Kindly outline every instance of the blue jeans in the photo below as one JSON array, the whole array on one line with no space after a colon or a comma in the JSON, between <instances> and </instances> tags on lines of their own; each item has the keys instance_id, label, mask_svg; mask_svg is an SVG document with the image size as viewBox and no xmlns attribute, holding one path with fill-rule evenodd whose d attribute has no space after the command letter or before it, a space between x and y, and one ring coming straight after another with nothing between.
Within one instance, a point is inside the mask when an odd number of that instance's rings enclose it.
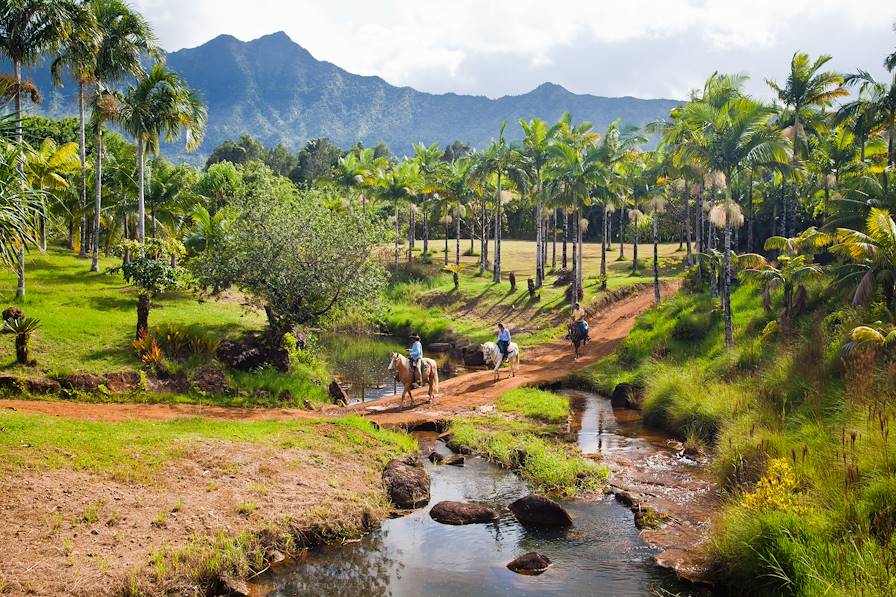
<instances>
[{"instance_id":1,"label":"blue jeans","mask_svg":"<svg viewBox=\"0 0 896 597\"><path fill-rule=\"evenodd\" d=\"M588 336L588 326L586 322L582 320L581 320L577 322L577 324L580 332L583 338Z\"/></svg>"},{"instance_id":2,"label":"blue jeans","mask_svg":"<svg viewBox=\"0 0 896 597\"><path fill-rule=\"evenodd\" d=\"M497 345L502 354L505 359L508 355L509 351L509 347L510 341L500 340L497 343Z\"/></svg>"}]
</instances>

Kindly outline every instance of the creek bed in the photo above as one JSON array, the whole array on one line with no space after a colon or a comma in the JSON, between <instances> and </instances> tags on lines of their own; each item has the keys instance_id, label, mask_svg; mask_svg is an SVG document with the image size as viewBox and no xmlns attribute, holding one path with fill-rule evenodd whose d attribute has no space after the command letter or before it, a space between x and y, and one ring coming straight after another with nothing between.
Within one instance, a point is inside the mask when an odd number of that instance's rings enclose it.
<instances>
[{"instance_id":1,"label":"creek bed","mask_svg":"<svg viewBox=\"0 0 896 597\"><path fill-rule=\"evenodd\" d=\"M465 468L424 463L432 479L431 500L426 507L399 518L390 519L360 541L342 546L325 546L309 550L301 560L258 579L258 593L277 596L308 595L432 595L586 595L609 596L646 595L665 590L673 594L706 594L689 585L683 585L653 563L654 550L643 541L634 525L632 513L609 496L563 502L574 518L574 528L564 531L538 531L524 528L505 510L497 523L447 527L429 518L429 507L442 500L476 501L501 507L530 492L527 484L511 472L477 457L468 456ZM574 397L571 430L579 433L579 441L584 450L639 448L638 439L620 434L609 401L591 394L586 400ZM536 551L550 558L554 564L541 576L519 576L506 568L507 562L528 551ZM434 450L446 455L451 454L432 432L415 433L424 455Z\"/></svg>"}]
</instances>

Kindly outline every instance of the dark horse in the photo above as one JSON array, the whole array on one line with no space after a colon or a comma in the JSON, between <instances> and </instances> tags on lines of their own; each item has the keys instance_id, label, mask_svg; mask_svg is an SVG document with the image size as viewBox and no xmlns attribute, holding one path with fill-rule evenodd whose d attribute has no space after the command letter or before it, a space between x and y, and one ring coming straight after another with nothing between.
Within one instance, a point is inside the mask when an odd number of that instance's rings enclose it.
<instances>
[{"instance_id":1,"label":"dark horse","mask_svg":"<svg viewBox=\"0 0 896 597\"><path fill-rule=\"evenodd\" d=\"M580 355L580 346L587 343L589 339L587 332L583 332L577 322L568 323L568 333L567 337L572 343L574 347L576 360Z\"/></svg>"}]
</instances>

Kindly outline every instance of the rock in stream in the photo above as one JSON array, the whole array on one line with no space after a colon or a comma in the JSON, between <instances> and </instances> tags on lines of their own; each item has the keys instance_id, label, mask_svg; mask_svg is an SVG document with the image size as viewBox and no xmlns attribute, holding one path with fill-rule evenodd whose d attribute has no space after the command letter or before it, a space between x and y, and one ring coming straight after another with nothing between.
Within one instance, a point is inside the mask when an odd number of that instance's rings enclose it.
<instances>
[{"instance_id":1,"label":"rock in stream","mask_svg":"<svg viewBox=\"0 0 896 597\"><path fill-rule=\"evenodd\" d=\"M413 509L426 505L430 498L430 477L419 463L415 461L411 463L399 460L392 460L387 465L383 472L382 478L390 498L395 506L402 509Z\"/></svg>"}]
</instances>

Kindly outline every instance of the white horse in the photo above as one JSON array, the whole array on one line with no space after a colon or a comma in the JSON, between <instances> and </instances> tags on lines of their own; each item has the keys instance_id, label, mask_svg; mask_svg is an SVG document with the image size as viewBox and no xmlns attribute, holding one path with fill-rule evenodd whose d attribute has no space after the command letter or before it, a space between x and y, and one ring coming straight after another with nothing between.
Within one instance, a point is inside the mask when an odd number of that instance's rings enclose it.
<instances>
[{"instance_id":1,"label":"white horse","mask_svg":"<svg viewBox=\"0 0 896 597\"><path fill-rule=\"evenodd\" d=\"M392 353L388 370L396 373L398 380L403 384L403 390L400 400L400 406L403 407L405 394L409 397L412 408L413 406L413 396L411 392L415 377L415 372L408 358L399 353ZM421 377L421 383L428 383L428 399L431 404L435 393L438 391L439 383L437 363L433 359L427 358L423 359L424 370Z\"/></svg>"},{"instance_id":2,"label":"white horse","mask_svg":"<svg viewBox=\"0 0 896 597\"><path fill-rule=\"evenodd\" d=\"M497 344L493 342L487 342L481 345L481 349L483 353L484 359L488 366L494 366L495 381L499 380L499 370L504 361L510 365L511 377L515 377L516 371L519 365L520 357L520 351L518 345L512 341L509 345L507 358L504 358Z\"/></svg>"}]
</instances>

